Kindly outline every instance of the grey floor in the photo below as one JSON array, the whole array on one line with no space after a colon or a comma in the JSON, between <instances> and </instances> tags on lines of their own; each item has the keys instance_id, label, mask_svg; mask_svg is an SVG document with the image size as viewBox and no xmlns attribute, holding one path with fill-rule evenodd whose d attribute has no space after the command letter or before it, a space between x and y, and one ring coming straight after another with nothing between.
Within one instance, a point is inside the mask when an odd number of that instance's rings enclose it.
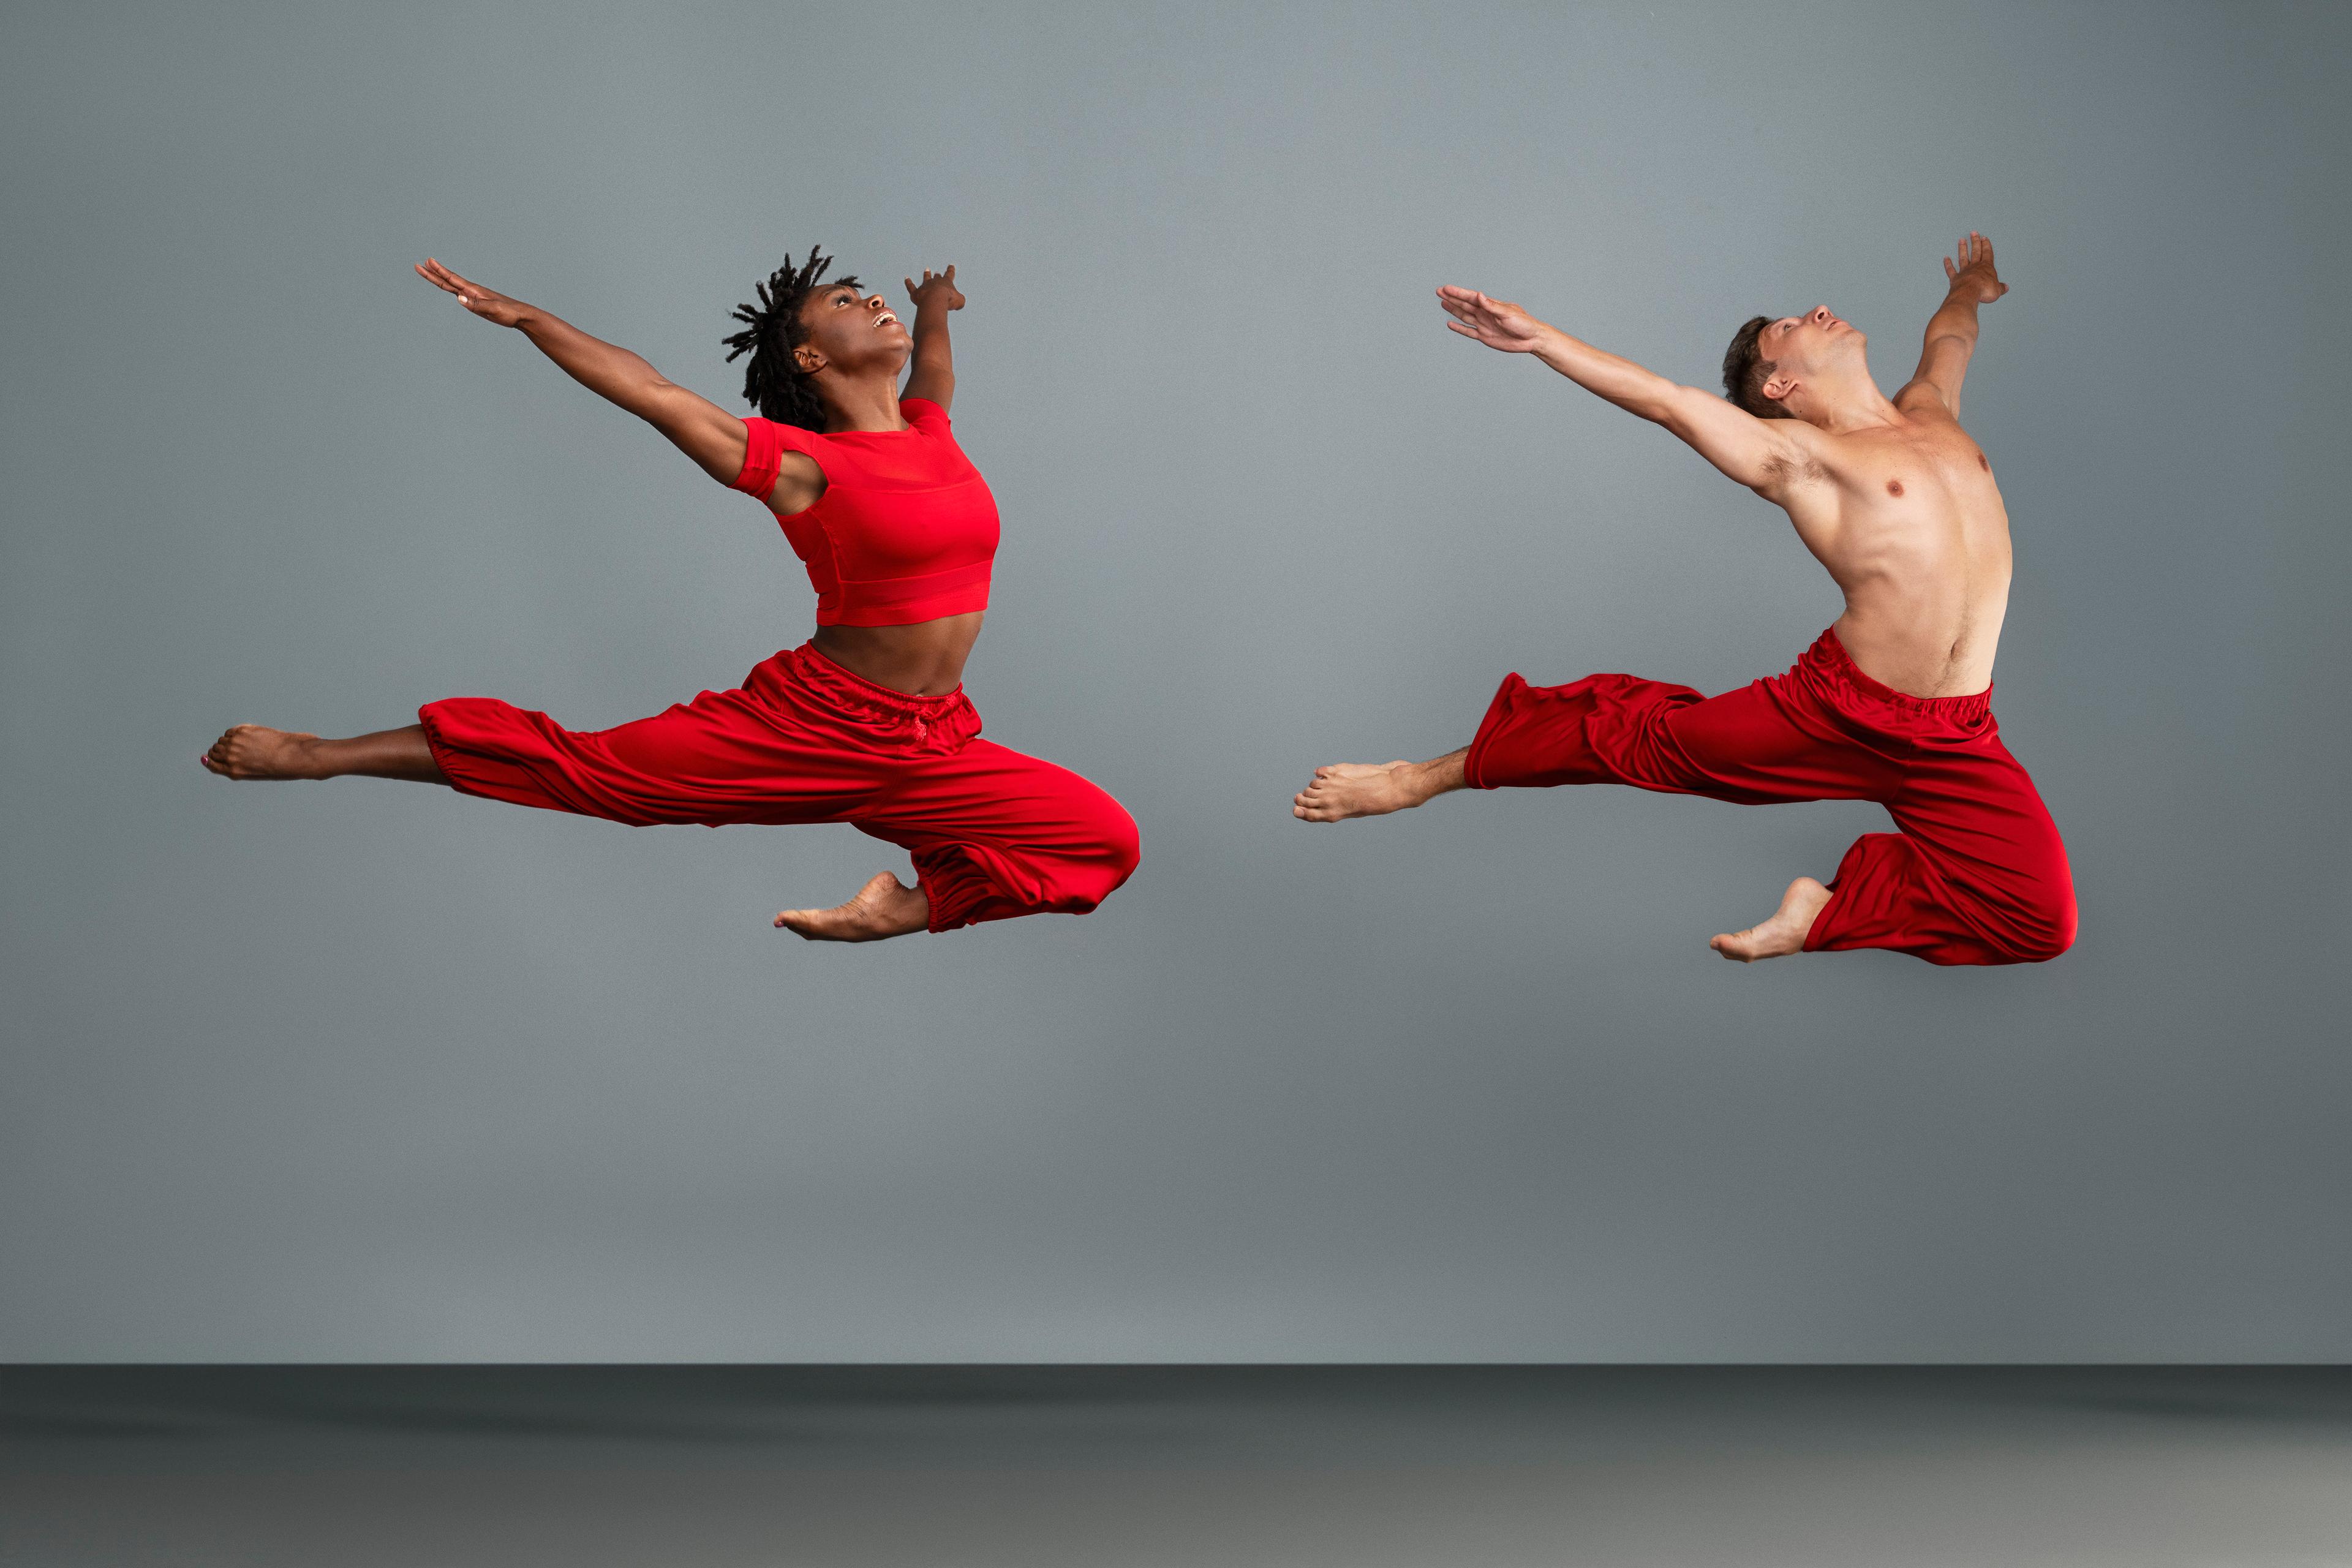
<instances>
[{"instance_id":1,"label":"grey floor","mask_svg":"<svg viewBox=\"0 0 2352 1568\"><path fill-rule=\"evenodd\" d=\"M0 1561L11 1564L1675 1564L2352 1565L2352 1372L2333 1368L0 1368Z\"/></svg>"}]
</instances>

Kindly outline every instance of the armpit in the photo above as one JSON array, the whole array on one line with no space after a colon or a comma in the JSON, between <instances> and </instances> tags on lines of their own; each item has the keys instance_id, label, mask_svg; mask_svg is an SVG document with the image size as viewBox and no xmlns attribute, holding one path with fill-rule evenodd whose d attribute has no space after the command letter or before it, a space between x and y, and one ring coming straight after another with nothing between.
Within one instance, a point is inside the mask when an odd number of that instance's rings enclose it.
<instances>
[{"instance_id":1,"label":"armpit","mask_svg":"<svg viewBox=\"0 0 2352 1568\"><path fill-rule=\"evenodd\" d=\"M1768 482L1776 484L1823 482L1830 478L1827 468L1809 454L1799 451L1785 451L1768 456L1760 466Z\"/></svg>"}]
</instances>

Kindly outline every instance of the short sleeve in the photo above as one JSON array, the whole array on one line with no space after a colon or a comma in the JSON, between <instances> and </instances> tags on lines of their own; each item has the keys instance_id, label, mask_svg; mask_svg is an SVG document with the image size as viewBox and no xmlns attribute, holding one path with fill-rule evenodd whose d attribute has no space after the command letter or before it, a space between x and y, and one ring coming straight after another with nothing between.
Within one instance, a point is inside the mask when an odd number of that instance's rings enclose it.
<instances>
[{"instance_id":1,"label":"short sleeve","mask_svg":"<svg viewBox=\"0 0 2352 1568\"><path fill-rule=\"evenodd\" d=\"M765 502L773 490L780 472L782 456L788 450L813 456L814 433L761 417L744 418L748 447L742 470L730 487Z\"/></svg>"},{"instance_id":2,"label":"short sleeve","mask_svg":"<svg viewBox=\"0 0 2352 1568\"><path fill-rule=\"evenodd\" d=\"M929 399L919 397L902 397L899 405L902 416L911 426L919 430L940 430L950 427L951 423L947 410Z\"/></svg>"}]
</instances>

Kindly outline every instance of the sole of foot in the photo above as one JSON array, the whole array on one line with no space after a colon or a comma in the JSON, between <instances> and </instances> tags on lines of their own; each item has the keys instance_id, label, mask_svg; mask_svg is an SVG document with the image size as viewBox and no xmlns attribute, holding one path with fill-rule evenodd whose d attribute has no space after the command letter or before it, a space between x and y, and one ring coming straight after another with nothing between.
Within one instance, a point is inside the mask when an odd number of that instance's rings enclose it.
<instances>
[{"instance_id":1,"label":"sole of foot","mask_svg":"<svg viewBox=\"0 0 2352 1568\"><path fill-rule=\"evenodd\" d=\"M908 888L891 872L875 875L849 901L828 909L784 910L776 915L773 924L810 941L853 942L878 941L927 930L929 910L928 899L918 888Z\"/></svg>"},{"instance_id":2,"label":"sole of foot","mask_svg":"<svg viewBox=\"0 0 2352 1568\"><path fill-rule=\"evenodd\" d=\"M1746 963L1801 952L1812 923L1831 897L1829 888L1811 878L1800 878L1790 883L1776 912L1766 921L1745 931L1716 935L1709 942L1710 948L1727 959Z\"/></svg>"},{"instance_id":3,"label":"sole of foot","mask_svg":"<svg viewBox=\"0 0 2352 1568\"><path fill-rule=\"evenodd\" d=\"M1294 797L1294 816L1311 822L1335 822L1358 817L1387 814L1421 804L1405 783L1405 773L1412 764L1401 760L1388 764L1339 763L1317 768L1310 784Z\"/></svg>"},{"instance_id":4,"label":"sole of foot","mask_svg":"<svg viewBox=\"0 0 2352 1568\"><path fill-rule=\"evenodd\" d=\"M236 780L278 780L299 779L313 776L307 763L307 748L319 738L307 732L290 732L252 724L232 726L199 757L200 764L216 775Z\"/></svg>"}]
</instances>

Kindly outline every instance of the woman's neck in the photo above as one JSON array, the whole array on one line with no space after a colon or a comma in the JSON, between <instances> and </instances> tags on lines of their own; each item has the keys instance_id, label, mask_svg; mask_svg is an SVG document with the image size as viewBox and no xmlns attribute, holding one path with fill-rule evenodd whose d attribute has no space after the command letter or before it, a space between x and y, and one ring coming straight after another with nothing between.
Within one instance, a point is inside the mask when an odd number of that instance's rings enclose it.
<instances>
[{"instance_id":1,"label":"woman's neck","mask_svg":"<svg viewBox=\"0 0 2352 1568\"><path fill-rule=\"evenodd\" d=\"M820 389L827 410L827 433L899 431L908 427L899 407L896 374L885 378L874 378Z\"/></svg>"}]
</instances>

